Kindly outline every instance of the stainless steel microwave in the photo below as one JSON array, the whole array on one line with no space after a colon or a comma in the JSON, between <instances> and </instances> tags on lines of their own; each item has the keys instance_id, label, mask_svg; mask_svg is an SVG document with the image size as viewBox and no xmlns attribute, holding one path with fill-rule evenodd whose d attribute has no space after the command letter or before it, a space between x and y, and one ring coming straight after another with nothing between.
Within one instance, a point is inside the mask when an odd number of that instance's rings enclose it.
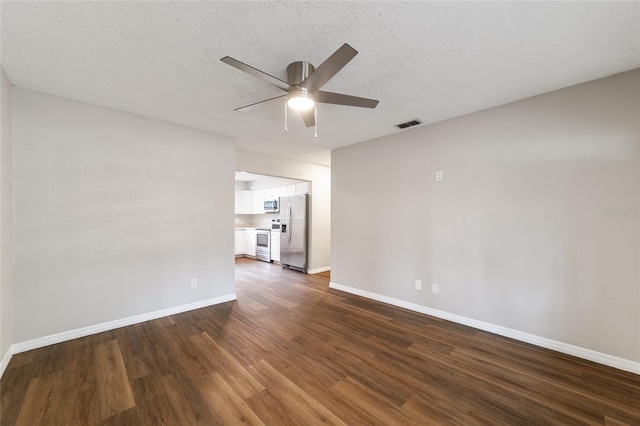
<instances>
[{"instance_id":1,"label":"stainless steel microwave","mask_svg":"<svg viewBox=\"0 0 640 426\"><path fill-rule=\"evenodd\" d=\"M279 204L278 199L273 199L269 200L265 200L264 203L264 211L267 212L279 212Z\"/></svg>"}]
</instances>

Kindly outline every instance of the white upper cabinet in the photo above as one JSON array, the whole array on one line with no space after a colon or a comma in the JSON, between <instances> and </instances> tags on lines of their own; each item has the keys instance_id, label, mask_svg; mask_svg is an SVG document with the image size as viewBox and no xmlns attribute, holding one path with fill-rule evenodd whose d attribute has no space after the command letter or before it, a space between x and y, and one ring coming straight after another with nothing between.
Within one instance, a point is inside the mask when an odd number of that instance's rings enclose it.
<instances>
[{"instance_id":1,"label":"white upper cabinet","mask_svg":"<svg viewBox=\"0 0 640 426\"><path fill-rule=\"evenodd\" d=\"M250 190L235 190L235 214L252 214L252 194Z\"/></svg>"},{"instance_id":2,"label":"white upper cabinet","mask_svg":"<svg viewBox=\"0 0 640 426\"><path fill-rule=\"evenodd\" d=\"M295 185L295 195L299 195L306 194L310 193L310 183L308 182L304 182L296 184Z\"/></svg>"},{"instance_id":3,"label":"white upper cabinet","mask_svg":"<svg viewBox=\"0 0 640 426\"><path fill-rule=\"evenodd\" d=\"M239 214L241 213L240 198L240 192L239 190L235 190L235 214Z\"/></svg>"},{"instance_id":4,"label":"white upper cabinet","mask_svg":"<svg viewBox=\"0 0 640 426\"><path fill-rule=\"evenodd\" d=\"M265 200L279 199L281 197L285 197L310 193L310 182L302 182L294 184L290 184L277 187L251 190L235 190L235 214L265 214L264 205Z\"/></svg>"},{"instance_id":5,"label":"white upper cabinet","mask_svg":"<svg viewBox=\"0 0 640 426\"><path fill-rule=\"evenodd\" d=\"M279 198L280 194L280 188L278 187L274 187L272 188L268 188L263 190L263 194L264 200L270 200Z\"/></svg>"},{"instance_id":6,"label":"white upper cabinet","mask_svg":"<svg viewBox=\"0 0 640 426\"><path fill-rule=\"evenodd\" d=\"M251 191L252 193L252 214L265 214L264 207L264 190L260 189Z\"/></svg>"}]
</instances>

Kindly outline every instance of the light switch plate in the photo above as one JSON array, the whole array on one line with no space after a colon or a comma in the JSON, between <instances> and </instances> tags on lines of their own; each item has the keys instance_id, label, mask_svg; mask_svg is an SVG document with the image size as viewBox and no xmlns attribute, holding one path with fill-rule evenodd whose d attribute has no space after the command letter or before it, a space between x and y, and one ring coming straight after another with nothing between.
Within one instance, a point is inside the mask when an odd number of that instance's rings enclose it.
<instances>
[{"instance_id":1,"label":"light switch plate","mask_svg":"<svg viewBox=\"0 0 640 426\"><path fill-rule=\"evenodd\" d=\"M435 294L439 294L439 284L433 283L432 284L432 293Z\"/></svg>"},{"instance_id":2,"label":"light switch plate","mask_svg":"<svg viewBox=\"0 0 640 426\"><path fill-rule=\"evenodd\" d=\"M442 182L443 180L443 171L436 171L435 174L436 182Z\"/></svg>"}]
</instances>

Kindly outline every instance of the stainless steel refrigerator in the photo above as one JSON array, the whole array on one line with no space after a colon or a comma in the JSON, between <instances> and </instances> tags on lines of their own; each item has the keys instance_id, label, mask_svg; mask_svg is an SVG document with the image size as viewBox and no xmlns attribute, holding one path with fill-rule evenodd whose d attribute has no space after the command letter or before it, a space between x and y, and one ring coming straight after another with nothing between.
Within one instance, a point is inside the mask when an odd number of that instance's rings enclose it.
<instances>
[{"instance_id":1,"label":"stainless steel refrigerator","mask_svg":"<svg viewBox=\"0 0 640 426\"><path fill-rule=\"evenodd\" d=\"M280 255L280 263L285 267L298 270L307 273L307 229L308 207L308 194L285 197L280 197L280 218L281 222Z\"/></svg>"}]
</instances>

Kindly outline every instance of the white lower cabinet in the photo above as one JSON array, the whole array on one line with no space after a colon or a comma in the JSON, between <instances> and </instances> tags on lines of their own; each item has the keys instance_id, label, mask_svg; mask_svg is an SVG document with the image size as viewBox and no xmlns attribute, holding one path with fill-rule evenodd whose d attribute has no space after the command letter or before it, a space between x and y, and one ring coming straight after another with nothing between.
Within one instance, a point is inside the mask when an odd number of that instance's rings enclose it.
<instances>
[{"instance_id":1,"label":"white lower cabinet","mask_svg":"<svg viewBox=\"0 0 640 426\"><path fill-rule=\"evenodd\" d=\"M235 254L238 255L242 255L246 254L246 233L244 229L236 229L235 232Z\"/></svg>"},{"instance_id":2,"label":"white lower cabinet","mask_svg":"<svg viewBox=\"0 0 640 426\"><path fill-rule=\"evenodd\" d=\"M256 256L256 230L254 229L246 229L245 232L246 237L245 242L245 254L254 257Z\"/></svg>"},{"instance_id":3,"label":"white lower cabinet","mask_svg":"<svg viewBox=\"0 0 640 426\"><path fill-rule=\"evenodd\" d=\"M245 255L255 257L256 255L256 230L251 228L244 228L240 229L235 229L235 255Z\"/></svg>"},{"instance_id":4,"label":"white lower cabinet","mask_svg":"<svg viewBox=\"0 0 640 426\"><path fill-rule=\"evenodd\" d=\"M274 261L280 261L280 232L272 231L271 234L271 260Z\"/></svg>"}]
</instances>

